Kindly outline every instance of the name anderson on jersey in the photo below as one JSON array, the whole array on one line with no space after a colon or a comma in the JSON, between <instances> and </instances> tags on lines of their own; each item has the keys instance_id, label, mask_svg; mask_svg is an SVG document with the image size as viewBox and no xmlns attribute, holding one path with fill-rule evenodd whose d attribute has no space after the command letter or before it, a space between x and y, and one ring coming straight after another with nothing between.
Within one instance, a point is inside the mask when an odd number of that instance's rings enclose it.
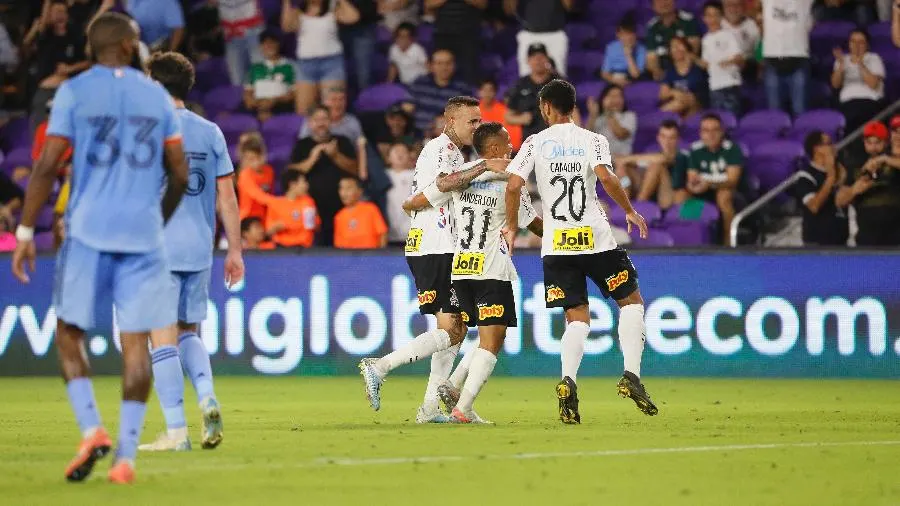
<instances>
[{"instance_id":1,"label":"name anderson on jersey","mask_svg":"<svg viewBox=\"0 0 900 506\"><path fill-rule=\"evenodd\" d=\"M459 195L459 200L463 202L475 205L479 205L492 208L497 207L498 198L494 196L490 196L476 193L464 192Z\"/></svg>"}]
</instances>

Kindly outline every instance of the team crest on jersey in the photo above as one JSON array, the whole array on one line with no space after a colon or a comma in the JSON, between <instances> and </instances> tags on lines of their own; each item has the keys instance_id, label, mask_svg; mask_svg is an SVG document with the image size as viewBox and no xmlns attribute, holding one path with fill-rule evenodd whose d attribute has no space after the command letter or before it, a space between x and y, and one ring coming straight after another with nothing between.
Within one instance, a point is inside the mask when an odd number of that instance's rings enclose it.
<instances>
[{"instance_id":1,"label":"team crest on jersey","mask_svg":"<svg viewBox=\"0 0 900 506\"><path fill-rule=\"evenodd\" d=\"M439 217L437 222L437 226L442 229L446 227L448 223L448 217L445 211L444 207L440 207L439 210Z\"/></svg>"},{"instance_id":2,"label":"team crest on jersey","mask_svg":"<svg viewBox=\"0 0 900 506\"><path fill-rule=\"evenodd\" d=\"M430 290L423 292L418 292L418 302L420 306L432 303L436 300L436 290Z\"/></svg>"},{"instance_id":3,"label":"team crest on jersey","mask_svg":"<svg viewBox=\"0 0 900 506\"><path fill-rule=\"evenodd\" d=\"M451 142L452 143L448 143L447 148L452 151L455 150L456 146Z\"/></svg>"},{"instance_id":4,"label":"team crest on jersey","mask_svg":"<svg viewBox=\"0 0 900 506\"><path fill-rule=\"evenodd\" d=\"M348 224L348 225L351 230L355 230L357 228L358 224L358 220L354 219L351 219Z\"/></svg>"},{"instance_id":5,"label":"team crest on jersey","mask_svg":"<svg viewBox=\"0 0 900 506\"><path fill-rule=\"evenodd\" d=\"M626 269L617 274L606 278L606 282L607 286L609 292L613 292L619 287L628 281L629 277L629 273Z\"/></svg>"},{"instance_id":6,"label":"team crest on jersey","mask_svg":"<svg viewBox=\"0 0 900 506\"><path fill-rule=\"evenodd\" d=\"M291 214L291 217L296 221L300 219L300 212L297 210L293 210Z\"/></svg>"},{"instance_id":7,"label":"team crest on jersey","mask_svg":"<svg viewBox=\"0 0 900 506\"><path fill-rule=\"evenodd\" d=\"M496 304L494 305L478 305L479 316L479 320L483 320L491 318L500 318L504 315L505 309L503 305Z\"/></svg>"},{"instance_id":8,"label":"team crest on jersey","mask_svg":"<svg viewBox=\"0 0 900 506\"><path fill-rule=\"evenodd\" d=\"M561 288L555 285L552 285L546 288L546 302L548 303L565 298L566 294Z\"/></svg>"}]
</instances>

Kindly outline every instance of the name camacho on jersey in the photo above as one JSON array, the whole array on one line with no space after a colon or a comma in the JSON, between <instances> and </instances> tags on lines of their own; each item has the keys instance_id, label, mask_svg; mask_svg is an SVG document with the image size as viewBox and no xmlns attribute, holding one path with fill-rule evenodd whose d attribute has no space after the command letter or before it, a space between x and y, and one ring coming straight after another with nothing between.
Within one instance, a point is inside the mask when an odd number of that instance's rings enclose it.
<instances>
[{"instance_id":1,"label":"name camacho on jersey","mask_svg":"<svg viewBox=\"0 0 900 506\"><path fill-rule=\"evenodd\" d=\"M600 205L596 190L597 180L594 168L601 165L612 166L608 140L603 136L569 123L554 125L527 139L506 171L527 180L531 172L535 172L539 192L543 207L544 233L542 241L542 255L573 255L597 253L618 248L608 221Z\"/></svg>"},{"instance_id":2,"label":"name camacho on jersey","mask_svg":"<svg viewBox=\"0 0 900 506\"><path fill-rule=\"evenodd\" d=\"M181 141L181 128L172 99L163 87L139 71L129 68L114 68L96 64L88 70L62 84L56 93L48 124L47 135L67 138L73 147L70 198L65 218L67 235L94 249L105 252L138 253L152 251L163 246L163 219L160 204L161 198L160 185L165 173L163 164L164 143Z\"/></svg>"},{"instance_id":3,"label":"name camacho on jersey","mask_svg":"<svg viewBox=\"0 0 900 506\"><path fill-rule=\"evenodd\" d=\"M453 219L450 199L442 197L440 192L424 192L433 206L413 213L405 247L406 256L416 256L453 253L454 249ZM455 173L465 161L462 153L446 134L442 134L425 145L417 160L413 182L412 195L420 192L433 185L439 173Z\"/></svg>"},{"instance_id":4,"label":"name camacho on jersey","mask_svg":"<svg viewBox=\"0 0 900 506\"><path fill-rule=\"evenodd\" d=\"M178 109L177 113L182 125L185 155L189 165L189 180L187 189L177 209L165 227L165 238L170 270L175 271L194 272L210 268L212 264L212 252L216 222L215 217L217 186L217 178L230 175L234 170L223 133L217 125L185 109Z\"/></svg>"},{"instance_id":5,"label":"name camacho on jersey","mask_svg":"<svg viewBox=\"0 0 900 506\"><path fill-rule=\"evenodd\" d=\"M509 253L509 248L501 232L507 222L505 204L506 181L489 181L494 174L483 174L474 180L466 190L444 194L452 197L457 236L451 273L452 280L469 279L490 279L504 281L514 281L518 277ZM537 216L527 191L523 186L520 198L519 223L523 226L529 225ZM464 170L478 163L478 161L463 166L460 170Z\"/></svg>"}]
</instances>

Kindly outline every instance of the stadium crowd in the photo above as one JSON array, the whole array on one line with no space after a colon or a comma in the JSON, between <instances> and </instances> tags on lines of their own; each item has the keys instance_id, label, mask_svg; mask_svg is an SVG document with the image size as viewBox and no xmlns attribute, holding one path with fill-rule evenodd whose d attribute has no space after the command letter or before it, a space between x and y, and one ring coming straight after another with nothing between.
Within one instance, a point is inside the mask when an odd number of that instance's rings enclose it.
<instances>
[{"instance_id":1,"label":"stadium crowd","mask_svg":"<svg viewBox=\"0 0 900 506\"><path fill-rule=\"evenodd\" d=\"M516 150L524 139L546 127L537 106L537 91L554 77L563 76L577 85L581 125L609 138L619 178L653 228L648 239L632 238L619 229L619 240L642 246L721 244L737 211L797 171L803 172L792 191L803 214L803 239L806 244L845 245L851 236L848 216L855 215L857 245L900 245L900 116L881 124L867 122L900 95L900 7L887 0L309 0L51 0L30 2L0 0L0 73L3 129L0 133L0 251L14 249L13 231L32 162L39 153L55 88L90 65L84 33L92 17L112 9L129 14L140 29L142 59L155 51L178 50L195 61L197 75L189 106L221 126L236 166L244 245L248 249L311 247L375 248L404 243L409 222L399 205L411 193L414 162L424 142L441 134L445 101L459 94L479 97L483 119L503 122ZM58 205L40 215L38 245L48 250L64 232L59 219L65 208L67 160L60 162ZM864 128L864 141L838 154L834 145L857 128ZM612 224L624 228L624 216L614 208L608 212ZM522 245L536 245L535 236L521 235Z\"/></svg>"}]
</instances>

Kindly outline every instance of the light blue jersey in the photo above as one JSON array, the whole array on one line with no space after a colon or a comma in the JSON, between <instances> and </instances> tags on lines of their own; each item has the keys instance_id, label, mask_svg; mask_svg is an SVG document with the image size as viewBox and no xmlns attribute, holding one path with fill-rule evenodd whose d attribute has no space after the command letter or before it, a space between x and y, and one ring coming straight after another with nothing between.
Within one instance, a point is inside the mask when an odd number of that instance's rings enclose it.
<instances>
[{"instance_id":1,"label":"light blue jersey","mask_svg":"<svg viewBox=\"0 0 900 506\"><path fill-rule=\"evenodd\" d=\"M216 178L231 175L234 171L224 136L217 125L185 109L177 109L183 132L183 144L190 171L188 188L178 208L165 227L165 242L171 271L194 272L209 269L212 264L212 253L215 230L216 190Z\"/></svg>"},{"instance_id":2,"label":"light blue jersey","mask_svg":"<svg viewBox=\"0 0 900 506\"><path fill-rule=\"evenodd\" d=\"M163 246L163 223L160 187L164 177L164 143L181 139L181 128L173 102L164 88L137 70L94 65L91 69L63 83L55 96L46 135L68 138L74 149L71 180L71 192L65 219L68 236L97 251L120 253L139 253L153 251Z\"/></svg>"}]
</instances>

